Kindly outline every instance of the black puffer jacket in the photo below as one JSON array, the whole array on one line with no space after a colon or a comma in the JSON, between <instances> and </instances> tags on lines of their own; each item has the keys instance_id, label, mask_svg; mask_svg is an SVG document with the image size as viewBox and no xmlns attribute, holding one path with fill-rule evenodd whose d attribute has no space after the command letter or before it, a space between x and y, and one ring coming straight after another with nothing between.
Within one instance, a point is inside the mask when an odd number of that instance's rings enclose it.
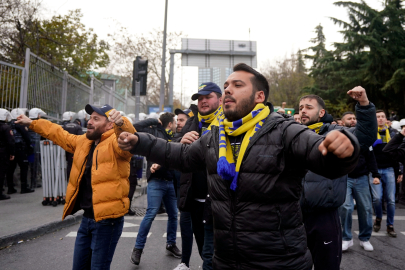
<instances>
[{"instance_id":1,"label":"black puffer jacket","mask_svg":"<svg viewBox=\"0 0 405 270\"><path fill-rule=\"evenodd\" d=\"M339 159L331 154L323 156L317 148L324 138L316 134L304 126L273 112L268 118L261 129L252 137L246 150L239 174L237 191L230 190L230 181L225 181L217 174L218 148L218 127L213 127L212 130L190 145L167 142L144 133L137 133L139 141L131 152L143 155L155 162L185 172L200 170L206 167L208 175L208 190L211 197L214 229L214 252L213 263L215 269L309 269L313 266L311 256L308 249L299 201L302 189L302 179L308 169L330 178L335 178L346 174L355 167L359 153L359 147L356 137L342 130L352 141L355 151L351 158Z\"/></svg>"},{"instance_id":2,"label":"black puffer jacket","mask_svg":"<svg viewBox=\"0 0 405 270\"><path fill-rule=\"evenodd\" d=\"M342 177L326 177L318 174L310 169L303 179L304 190L301 202L302 206L302 210L306 213L317 211L323 211L329 209L336 209L344 203L346 198L347 184L347 175L339 175ZM355 128L349 128L327 123L321 127L319 134L325 136L330 132L334 130L342 130L344 129L354 134L358 140L362 151L368 151L369 147L375 142L377 129L376 112L374 104L371 103L367 106L356 105L356 112L357 124ZM357 163L353 164L355 169Z\"/></svg>"},{"instance_id":3,"label":"black puffer jacket","mask_svg":"<svg viewBox=\"0 0 405 270\"><path fill-rule=\"evenodd\" d=\"M167 141L170 139L165 130L157 119L149 118L144 120L137 122L134 126L137 131L141 132L145 132L153 135L156 137L161 138ZM147 181L153 178L164 179L174 181L175 177L173 170L168 169L163 166L158 170L154 173L150 173L150 168L154 162L152 162L147 158L147 170L146 168Z\"/></svg>"},{"instance_id":4,"label":"black puffer jacket","mask_svg":"<svg viewBox=\"0 0 405 270\"><path fill-rule=\"evenodd\" d=\"M201 174L206 175L204 167L204 171L194 171L191 173L182 173L180 180L180 192L178 202L178 208L182 211L191 211L190 207L192 206L192 201L194 200L193 196L192 188L192 184L193 174ZM199 122L197 116L193 116L188 119L181 132L175 135L173 139L174 142L180 142L181 138L188 132L193 131L199 132ZM207 191L207 181L201 183L198 185Z\"/></svg>"}]
</instances>

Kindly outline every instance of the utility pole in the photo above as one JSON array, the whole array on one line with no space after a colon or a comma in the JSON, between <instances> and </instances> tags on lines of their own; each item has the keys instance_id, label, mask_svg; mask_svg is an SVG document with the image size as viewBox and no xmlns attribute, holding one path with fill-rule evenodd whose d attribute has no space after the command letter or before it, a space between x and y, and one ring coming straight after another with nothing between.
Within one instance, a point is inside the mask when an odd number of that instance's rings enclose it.
<instances>
[{"instance_id":1,"label":"utility pole","mask_svg":"<svg viewBox=\"0 0 405 270\"><path fill-rule=\"evenodd\" d=\"M164 110L165 82L165 74L166 54L166 42L167 22L167 16L168 0L166 0L165 3L165 19L164 24L163 43L162 62L161 82L160 91L160 99L159 108L160 112L163 112Z\"/></svg>"}]
</instances>

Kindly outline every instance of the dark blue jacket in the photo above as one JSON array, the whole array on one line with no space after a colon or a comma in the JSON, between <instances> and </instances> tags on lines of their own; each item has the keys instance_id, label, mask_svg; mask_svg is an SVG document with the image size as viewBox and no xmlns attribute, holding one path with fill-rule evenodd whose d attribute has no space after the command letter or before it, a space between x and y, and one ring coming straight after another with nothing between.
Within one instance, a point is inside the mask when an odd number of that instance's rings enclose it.
<instances>
[{"instance_id":1,"label":"dark blue jacket","mask_svg":"<svg viewBox=\"0 0 405 270\"><path fill-rule=\"evenodd\" d=\"M330 209L336 209L344 203L346 197L347 181L347 175L334 179L330 179L310 171L308 171L303 180L303 194L301 199L302 211L308 213L318 211L322 211ZM371 103L367 106L356 105L356 113L357 123L356 127L351 128L347 128L329 123L325 123L321 128L319 135L326 136L330 131L337 130L346 129L355 135L359 142L362 151L368 151L369 147L375 142L377 130L376 111L374 104Z\"/></svg>"}]
</instances>

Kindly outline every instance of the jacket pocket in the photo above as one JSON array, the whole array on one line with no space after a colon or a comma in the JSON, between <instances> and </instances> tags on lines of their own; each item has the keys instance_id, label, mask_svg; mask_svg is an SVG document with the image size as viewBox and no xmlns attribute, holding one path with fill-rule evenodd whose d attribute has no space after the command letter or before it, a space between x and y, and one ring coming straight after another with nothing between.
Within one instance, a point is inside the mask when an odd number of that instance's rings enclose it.
<instances>
[{"instance_id":1,"label":"jacket pocket","mask_svg":"<svg viewBox=\"0 0 405 270\"><path fill-rule=\"evenodd\" d=\"M284 231L282 227L282 218L279 205L278 207L277 205L276 210L279 221L278 230L285 249L288 254L289 252L289 250L285 236Z\"/></svg>"}]
</instances>

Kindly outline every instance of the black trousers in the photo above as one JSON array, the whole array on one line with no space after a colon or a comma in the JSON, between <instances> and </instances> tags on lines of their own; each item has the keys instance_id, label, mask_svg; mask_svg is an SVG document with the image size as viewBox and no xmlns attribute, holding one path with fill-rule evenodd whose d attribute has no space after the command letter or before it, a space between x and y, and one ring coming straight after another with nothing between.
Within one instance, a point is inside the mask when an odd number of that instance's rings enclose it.
<instances>
[{"instance_id":1,"label":"black trousers","mask_svg":"<svg viewBox=\"0 0 405 270\"><path fill-rule=\"evenodd\" d=\"M310 251L311 252L315 270L339 270L342 256L342 229L338 213L338 209L325 210L327 211L308 213L304 213L304 220L307 236L307 244Z\"/></svg>"},{"instance_id":2,"label":"black trousers","mask_svg":"<svg viewBox=\"0 0 405 270\"><path fill-rule=\"evenodd\" d=\"M190 211L192 223L192 228L197 245L199 253L202 259L202 254L204 243L204 225L203 221L204 213L204 202L200 202L195 200L193 200L192 210Z\"/></svg>"},{"instance_id":3,"label":"black trousers","mask_svg":"<svg viewBox=\"0 0 405 270\"><path fill-rule=\"evenodd\" d=\"M9 159L10 156L4 153L0 153L0 195L4 194L3 193L4 181L6 177L7 166Z\"/></svg>"},{"instance_id":4,"label":"black trousers","mask_svg":"<svg viewBox=\"0 0 405 270\"><path fill-rule=\"evenodd\" d=\"M27 155L27 154L23 152L26 150L16 149L16 154L14 160L9 160L8 164L7 173L7 182L8 188L9 190L13 189L13 176L17 165L17 163L20 168L20 176L21 188L27 188L27 181L28 167L29 165Z\"/></svg>"}]
</instances>

